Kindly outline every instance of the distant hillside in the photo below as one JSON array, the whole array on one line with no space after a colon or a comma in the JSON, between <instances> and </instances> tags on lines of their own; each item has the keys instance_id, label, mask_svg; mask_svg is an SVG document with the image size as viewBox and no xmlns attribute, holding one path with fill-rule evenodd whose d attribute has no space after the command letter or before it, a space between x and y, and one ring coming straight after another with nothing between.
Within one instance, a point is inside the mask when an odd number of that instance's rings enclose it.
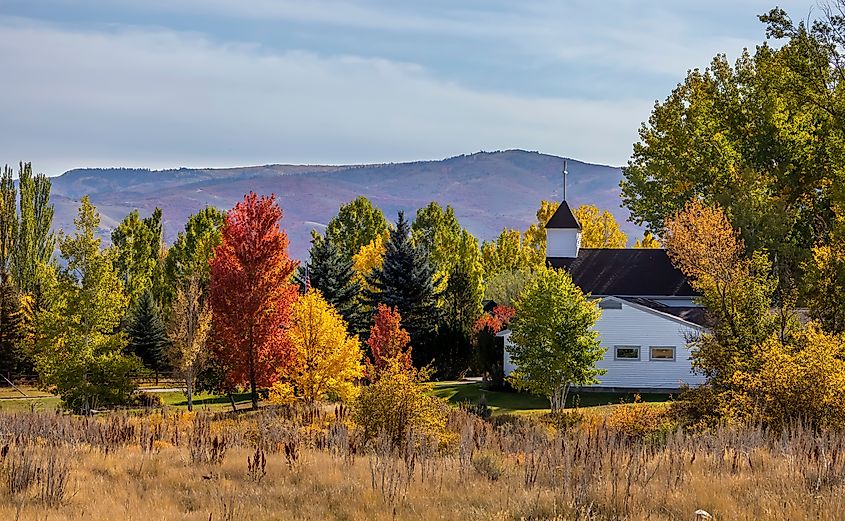
<instances>
[{"instance_id":1,"label":"distant hillside","mask_svg":"<svg viewBox=\"0 0 845 521\"><path fill-rule=\"evenodd\" d=\"M368 197L385 212L389 220L395 220L397 211L402 209L411 214L432 200L454 207L460 222L481 240L493 239L505 227L524 229L533 221L540 199L561 199L563 157L510 149L502 152L482 152L440 160L390 164L340 166L274 165L222 169L182 169L155 171L139 169L75 169L53 179L53 200L56 206L55 227L71 230L79 199L87 193L101 213L104 236L133 208L147 215L157 206L163 209L166 240L171 243L190 215L208 204L228 210L249 191L277 194L284 212L283 225L290 238L292 256L306 258L312 228L321 229L337 211L340 205L360 195ZM620 168L583 163L569 159L568 199L572 205L591 203L613 211L632 241L640 230L627 221L628 211L620 207L619 188Z\"/></svg>"}]
</instances>

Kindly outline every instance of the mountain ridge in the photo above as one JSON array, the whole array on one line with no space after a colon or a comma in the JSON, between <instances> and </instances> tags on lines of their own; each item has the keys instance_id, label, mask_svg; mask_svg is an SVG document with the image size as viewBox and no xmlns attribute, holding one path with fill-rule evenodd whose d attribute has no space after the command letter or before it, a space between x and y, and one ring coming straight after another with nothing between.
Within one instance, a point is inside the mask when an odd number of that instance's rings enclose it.
<instances>
[{"instance_id":1,"label":"mountain ridge","mask_svg":"<svg viewBox=\"0 0 845 521\"><path fill-rule=\"evenodd\" d=\"M88 194L102 216L101 233L108 240L109 233L130 210L137 209L145 216L158 206L163 210L165 241L171 243L189 216L206 205L229 209L248 192L275 193L284 212L282 224L289 236L291 256L306 259L312 229L324 226L341 205L360 195L366 196L382 209L389 221L395 220L397 211L404 210L410 215L433 200L444 206L451 205L462 224L480 240L493 240L504 227L524 230L533 221L541 199L560 200L562 191L562 169L564 160L568 161L568 201L574 205L589 203L611 210L632 242L642 230L626 220L629 214L621 205L619 186L621 169L538 152L515 149L500 151L463 154L439 160L421 160L409 162L337 165L300 165L284 163L223 168L179 168L156 170L140 168L75 168L53 178L53 201L56 207L55 228L71 229L79 199Z\"/></svg>"}]
</instances>

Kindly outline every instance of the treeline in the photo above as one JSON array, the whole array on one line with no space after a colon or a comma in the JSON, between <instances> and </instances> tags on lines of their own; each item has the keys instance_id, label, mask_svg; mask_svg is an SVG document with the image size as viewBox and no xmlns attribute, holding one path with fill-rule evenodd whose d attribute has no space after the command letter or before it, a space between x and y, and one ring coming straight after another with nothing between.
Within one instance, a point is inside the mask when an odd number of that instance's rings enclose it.
<instances>
[{"instance_id":1,"label":"treeline","mask_svg":"<svg viewBox=\"0 0 845 521\"><path fill-rule=\"evenodd\" d=\"M508 324L516 297L545 261L544 224L556 208L556 203L542 202L535 224L525 231L506 230L494 241L481 244L459 223L452 207L442 208L435 201L418 211L410 221L401 211L393 224L364 196L340 207L323 236L314 233L308 260L301 264L287 255L287 237L280 227L282 212L273 198L251 194L227 213L210 206L191 216L170 248L163 243L161 209L145 217L133 210L111 232L111 247L102 248L100 216L87 197L83 198L72 231L51 233L50 180L21 164L17 190L9 167L0 180L0 261L3 275L0 297L0 373L10 380L32 373L70 409L87 412L95 408L132 402L138 375L175 374L183 383L190 403L196 390L227 392L248 388L257 404L259 391L272 389L276 400L286 395L316 399L343 394L344 385L368 375L363 366L377 367L378 350L404 354L416 372L411 378L454 378L469 372L501 378L502 352L496 348L493 335ZM627 240L608 212L585 206L575 211L584 224L585 246L622 247ZM483 312L484 299L497 302L498 306ZM317 378L322 384L302 384L306 378ZM384 330L391 316L396 328ZM314 343L314 335L333 339Z\"/></svg>"}]
</instances>

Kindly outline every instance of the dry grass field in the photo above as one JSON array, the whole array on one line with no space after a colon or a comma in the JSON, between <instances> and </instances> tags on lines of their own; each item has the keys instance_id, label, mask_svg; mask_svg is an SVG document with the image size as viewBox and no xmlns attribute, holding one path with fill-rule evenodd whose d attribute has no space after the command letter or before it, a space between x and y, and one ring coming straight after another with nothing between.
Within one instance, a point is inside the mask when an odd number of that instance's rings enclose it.
<instances>
[{"instance_id":1,"label":"dry grass field","mask_svg":"<svg viewBox=\"0 0 845 521\"><path fill-rule=\"evenodd\" d=\"M270 409L254 414L159 412L131 414L118 413L88 418L45 412L3 414L0 424L0 520L152 520L385 519L459 519L660 520L693 519L696 509L705 509L719 520L836 520L845 512L845 435L819 434L799 427L776 436L755 428L726 428L704 433L658 432L645 438L627 435L597 417L562 431L535 419L523 418L496 425L457 409L450 413L448 431L436 440L410 434L404 444L395 448L377 440L365 440L349 422L346 412Z\"/></svg>"}]
</instances>

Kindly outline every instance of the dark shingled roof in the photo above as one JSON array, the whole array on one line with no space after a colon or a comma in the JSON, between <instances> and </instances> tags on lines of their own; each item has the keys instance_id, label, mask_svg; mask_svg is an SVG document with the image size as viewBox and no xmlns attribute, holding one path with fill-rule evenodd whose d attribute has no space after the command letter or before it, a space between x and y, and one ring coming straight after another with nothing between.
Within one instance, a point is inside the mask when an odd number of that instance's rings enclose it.
<instances>
[{"instance_id":1,"label":"dark shingled roof","mask_svg":"<svg viewBox=\"0 0 845 521\"><path fill-rule=\"evenodd\" d=\"M581 225L574 216L569 206L566 201L563 201L553 215L546 224L544 228L561 229L581 229Z\"/></svg>"},{"instance_id":2,"label":"dark shingled roof","mask_svg":"<svg viewBox=\"0 0 845 521\"><path fill-rule=\"evenodd\" d=\"M683 273L673 266L665 250L661 249L599 249L581 248L576 259L566 258L547 258L547 264L556 268L566 268L572 276L573 282L585 292L598 296L673 296L692 297L698 295L689 285Z\"/></svg>"}]
</instances>

